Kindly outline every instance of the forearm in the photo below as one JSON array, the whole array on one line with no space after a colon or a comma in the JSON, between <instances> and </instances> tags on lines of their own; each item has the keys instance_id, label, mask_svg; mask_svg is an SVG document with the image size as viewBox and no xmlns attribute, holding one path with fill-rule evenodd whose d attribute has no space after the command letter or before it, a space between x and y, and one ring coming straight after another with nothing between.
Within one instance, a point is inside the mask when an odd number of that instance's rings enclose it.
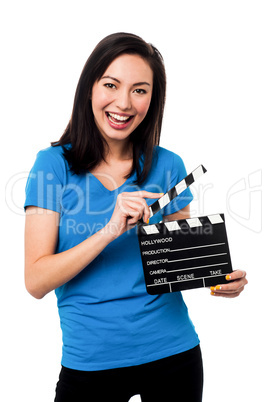
<instances>
[{"instance_id":1,"label":"forearm","mask_svg":"<svg viewBox=\"0 0 267 402\"><path fill-rule=\"evenodd\" d=\"M39 299L43 298L49 292L65 284L77 275L97 257L114 238L114 237L110 231L104 228L73 248L57 254L46 255L41 257L32 264L25 262L25 279L26 287L30 294L36 298Z\"/></svg>"},{"instance_id":2,"label":"forearm","mask_svg":"<svg viewBox=\"0 0 267 402\"><path fill-rule=\"evenodd\" d=\"M144 198L158 198L160 194L143 191L123 193L118 195L116 204L111 219L105 227L78 245L66 251L55 254L56 247L58 240L58 228L60 217L60 213L32 206L27 208L26 214L25 235L25 282L28 292L33 296L39 299L43 297L51 291L65 284L77 275L97 257L108 244L128 230L132 229L142 217L148 218L149 214L149 210Z\"/></svg>"}]
</instances>

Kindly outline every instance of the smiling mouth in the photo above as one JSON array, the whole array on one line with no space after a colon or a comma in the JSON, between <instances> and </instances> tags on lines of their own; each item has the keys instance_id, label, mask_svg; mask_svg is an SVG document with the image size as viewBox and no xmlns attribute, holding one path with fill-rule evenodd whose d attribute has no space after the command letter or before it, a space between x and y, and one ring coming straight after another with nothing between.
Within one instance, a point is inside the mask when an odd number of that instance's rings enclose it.
<instances>
[{"instance_id":1,"label":"smiling mouth","mask_svg":"<svg viewBox=\"0 0 267 402\"><path fill-rule=\"evenodd\" d=\"M108 112L106 112L106 115L109 121L114 124L120 126L122 126L128 123L132 120L134 116L125 116L114 113Z\"/></svg>"}]
</instances>

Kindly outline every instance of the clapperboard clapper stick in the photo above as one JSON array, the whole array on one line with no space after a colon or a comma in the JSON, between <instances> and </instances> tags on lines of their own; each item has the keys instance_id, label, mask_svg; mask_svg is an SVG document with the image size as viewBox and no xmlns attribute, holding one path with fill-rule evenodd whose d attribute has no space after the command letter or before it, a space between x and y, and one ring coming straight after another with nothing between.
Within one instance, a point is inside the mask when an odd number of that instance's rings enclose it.
<instances>
[{"instance_id":1,"label":"clapperboard clapper stick","mask_svg":"<svg viewBox=\"0 0 267 402\"><path fill-rule=\"evenodd\" d=\"M224 213L155 224L138 224L138 235L141 254L147 291L151 295L166 293L196 288L213 286L219 284L227 283L225 276L232 272L232 267L226 231ZM188 187L207 170L201 165L149 207L151 217L158 212Z\"/></svg>"}]
</instances>

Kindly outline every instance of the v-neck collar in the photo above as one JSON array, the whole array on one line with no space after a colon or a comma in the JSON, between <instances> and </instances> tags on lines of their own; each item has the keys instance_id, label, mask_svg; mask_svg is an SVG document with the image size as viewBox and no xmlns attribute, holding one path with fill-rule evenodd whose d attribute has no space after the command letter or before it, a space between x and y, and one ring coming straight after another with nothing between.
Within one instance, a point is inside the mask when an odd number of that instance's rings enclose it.
<instances>
[{"instance_id":1,"label":"v-neck collar","mask_svg":"<svg viewBox=\"0 0 267 402\"><path fill-rule=\"evenodd\" d=\"M129 178L127 178L123 184L112 190L110 190L103 185L102 183L93 173L89 172L88 175L89 173L90 178L92 178L98 186L100 190L101 190L107 194L109 194L120 193L123 187L124 187L133 183L134 180L136 180L136 173L132 174Z\"/></svg>"}]
</instances>

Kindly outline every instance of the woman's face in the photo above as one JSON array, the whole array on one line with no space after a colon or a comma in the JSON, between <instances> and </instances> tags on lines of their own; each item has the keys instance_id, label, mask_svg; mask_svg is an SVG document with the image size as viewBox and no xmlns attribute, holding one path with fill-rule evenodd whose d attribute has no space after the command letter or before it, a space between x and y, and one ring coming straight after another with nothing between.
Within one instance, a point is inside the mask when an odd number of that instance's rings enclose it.
<instances>
[{"instance_id":1,"label":"woman's face","mask_svg":"<svg viewBox=\"0 0 267 402\"><path fill-rule=\"evenodd\" d=\"M109 66L99 81L95 82L92 89L92 107L96 124L101 133L109 144L112 141L125 141L146 116L151 101L153 86L153 73L148 63L138 55L129 55L125 54L115 59Z\"/></svg>"}]
</instances>

